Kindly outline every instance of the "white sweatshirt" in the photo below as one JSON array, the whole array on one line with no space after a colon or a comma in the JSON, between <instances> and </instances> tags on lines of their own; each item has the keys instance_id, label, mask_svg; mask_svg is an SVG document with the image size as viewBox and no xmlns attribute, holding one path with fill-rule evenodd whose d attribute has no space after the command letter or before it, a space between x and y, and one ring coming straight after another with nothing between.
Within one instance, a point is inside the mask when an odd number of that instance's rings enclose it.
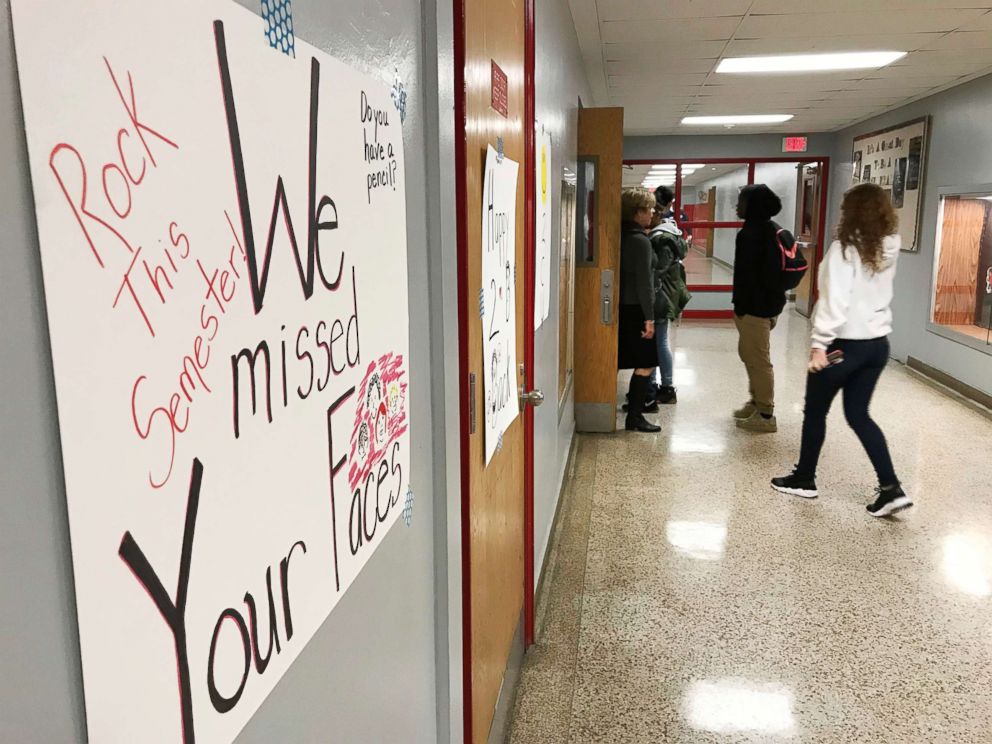
<instances>
[{"instance_id":1,"label":"white sweatshirt","mask_svg":"<svg viewBox=\"0 0 992 744\"><path fill-rule=\"evenodd\" d=\"M892 318L891 305L897 261L901 245L899 235L885 237L883 245L883 267L875 274L864 266L857 251L853 246L844 251L839 241L833 242L824 257L819 270L819 296L813 319L812 348L827 349L835 339L867 340L886 336L892 331Z\"/></svg>"}]
</instances>

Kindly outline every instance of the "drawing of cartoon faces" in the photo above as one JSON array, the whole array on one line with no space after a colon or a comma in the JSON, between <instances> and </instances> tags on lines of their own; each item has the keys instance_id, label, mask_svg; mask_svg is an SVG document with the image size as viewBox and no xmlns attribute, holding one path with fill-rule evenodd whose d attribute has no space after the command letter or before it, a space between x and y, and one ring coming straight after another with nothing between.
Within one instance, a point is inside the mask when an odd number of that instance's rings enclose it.
<instances>
[{"instance_id":1,"label":"drawing of cartoon faces","mask_svg":"<svg viewBox=\"0 0 992 744\"><path fill-rule=\"evenodd\" d=\"M387 408L391 419L400 415L401 400L400 397L400 389L398 384L394 382L388 388Z\"/></svg>"},{"instance_id":2,"label":"drawing of cartoon faces","mask_svg":"<svg viewBox=\"0 0 992 744\"><path fill-rule=\"evenodd\" d=\"M380 403L379 410L374 414L375 427L374 432L377 445L381 447L385 445L387 430L387 417L386 408L384 403Z\"/></svg>"},{"instance_id":3,"label":"drawing of cartoon faces","mask_svg":"<svg viewBox=\"0 0 992 744\"><path fill-rule=\"evenodd\" d=\"M360 427L358 435L358 454L359 462L362 462L366 460L370 451L370 445L369 428L367 423L363 422Z\"/></svg>"},{"instance_id":4,"label":"drawing of cartoon faces","mask_svg":"<svg viewBox=\"0 0 992 744\"><path fill-rule=\"evenodd\" d=\"M383 396L380 377L377 372L371 375L368 382L365 404L367 413L374 417Z\"/></svg>"}]
</instances>

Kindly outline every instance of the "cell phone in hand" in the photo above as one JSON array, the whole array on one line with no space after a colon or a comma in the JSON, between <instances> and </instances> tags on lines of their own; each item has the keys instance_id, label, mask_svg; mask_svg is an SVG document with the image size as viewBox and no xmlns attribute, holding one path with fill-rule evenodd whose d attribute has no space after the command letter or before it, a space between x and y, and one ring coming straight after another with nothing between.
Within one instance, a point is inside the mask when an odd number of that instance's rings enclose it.
<instances>
[{"instance_id":1,"label":"cell phone in hand","mask_svg":"<svg viewBox=\"0 0 992 744\"><path fill-rule=\"evenodd\" d=\"M842 349L838 349L828 353L826 356L827 360L829 366L833 366L842 363L844 360L844 353Z\"/></svg>"}]
</instances>

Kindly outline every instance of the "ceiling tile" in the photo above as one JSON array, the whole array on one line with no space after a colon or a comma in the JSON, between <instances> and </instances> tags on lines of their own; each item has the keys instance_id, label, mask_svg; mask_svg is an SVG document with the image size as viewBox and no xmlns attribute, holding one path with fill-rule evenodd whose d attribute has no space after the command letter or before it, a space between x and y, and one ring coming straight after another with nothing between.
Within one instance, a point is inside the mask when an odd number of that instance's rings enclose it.
<instances>
[{"instance_id":1,"label":"ceiling tile","mask_svg":"<svg viewBox=\"0 0 992 744\"><path fill-rule=\"evenodd\" d=\"M657 0L600 0L597 5L600 19L604 21L623 20L633 20L638 21L658 19L677 19L736 16L739 20L748 10L754 0L665 0L661 3Z\"/></svg>"},{"instance_id":2,"label":"ceiling tile","mask_svg":"<svg viewBox=\"0 0 992 744\"><path fill-rule=\"evenodd\" d=\"M870 0L871 9L875 11L955 9L979 9L992 10L992 3L986 0ZM750 10L752 14L815 13L823 11L825 4L822 0L755 0ZM832 12L847 13L863 10L868 3L864 0L829 0L829 7Z\"/></svg>"},{"instance_id":3,"label":"ceiling tile","mask_svg":"<svg viewBox=\"0 0 992 744\"><path fill-rule=\"evenodd\" d=\"M987 31L992 30L992 13L988 13L975 20L962 25L958 30L967 31Z\"/></svg>"},{"instance_id":4,"label":"ceiling tile","mask_svg":"<svg viewBox=\"0 0 992 744\"><path fill-rule=\"evenodd\" d=\"M657 40L637 43L609 43L603 45L603 53L605 61L636 60L649 62L662 72L667 64L673 58L710 59L719 58L723 52L727 42L722 40L708 41L694 40L690 41L670 40L666 39L663 52L660 52ZM664 63L665 67L661 67L658 63Z\"/></svg>"},{"instance_id":5,"label":"ceiling tile","mask_svg":"<svg viewBox=\"0 0 992 744\"><path fill-rule=\"evenodd\" d=\"M942 35L920 49L927 50L940 50L951 49L955 50L974 49L992 49L992 31L959 31L948 34Z\"/></svg>"},{"instance_id":6,"label":"ceiling tile","mask_svg":"<svg viewBox=\"0 0 992 744\"><path fill-rule=\"evenodd\" d=\"M866 11L862 10L847 12L792 13L777 15L750 16L744 19L736 33L736 38L791 37L808 37L813 33L819 38L831 36L849 36L852 29L874 30L890 34L904 34L952 31L969 22L975 22L984 14L984 10L968 9L922 10L900 12L888 11Z\"/></svg>"},{"instance_id":7,"label":"ceiling tile","mask_svg":"<svg viewBox=\"0 0 992 744\"><path fill-rule=\"evenodd\" d=\"M938 41L944 36L944 32L908 34L893 34L885 33L865 35L810 37L809 29L807 35L790 38L782 38L773 36L765 38L741 38L730 41L724 56L756 56L772 54L790 54L884 50L901 51L912 51L923 48Z\"/></svg>"},{"instance_id":8,"label":"ceiling tile","mask_svg":"<svg viewBox=\"0 0 992 744\"><path fill-rule=\"evenodd\" d=\"M608 76L634 74L654 78L658 78L658 70L656 66L642 61L626 61L613 61L605 63ZM666 68L667 72L672 74L695 73L707 73L713 70L717 62L716 58L700 60L678 58L668 61Z\"/></svg>"},{"instance_id":9,"label":"ceiling tile","mask_svg":"<svg viewBox=\"0 0 992 744\"><path fill-rule=\"evenodd\" d=\"M724 130L679 127L683 114L792 113L796 117L783 127L738 127L733 131L830 131L893 109L982 74L992 73L992 0L568 0L586 69L597 103L625 106L625 131L690 134L723 134ZM724 75L713 72L722 57L880 50L902 50L910 53L890 67L870 70L774 75Z\"/></svg>"},{"instance_id":10,"label":"ceiling tile","mask_svg":"<svg viewBox=\"0 0 992 744\"><path fill-rule=\"evenodd\" d=\"M739 24L739 19L731 17L727 18L680 19L666 21L603 21L600 26L603 43L611 43L656 41L659 45L659 51L662 47L661 40L668 36L684 40L727 40L733 35Z\"/></svg>"}]
</instances>

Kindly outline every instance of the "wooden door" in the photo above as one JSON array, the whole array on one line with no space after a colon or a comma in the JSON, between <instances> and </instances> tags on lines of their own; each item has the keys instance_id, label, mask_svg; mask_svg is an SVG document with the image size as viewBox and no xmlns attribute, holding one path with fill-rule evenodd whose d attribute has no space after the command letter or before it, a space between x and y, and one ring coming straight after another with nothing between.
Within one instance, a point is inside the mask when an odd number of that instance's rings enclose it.
<instances>
[{"instance_id":1,"label":"wooden door","mask_svg":"<svg viewBox=\"0 0 992 744\"><path fill-rule=\"evenodd\" d=\"M795 235L802 254L810 267L795 291L797 312L807 317L811 315L813 303L813 287L816 270L817 258L821 251L818 241L821 213L821 167L817 164L809 164L801 163L798 169L797 184L797 202Z\"/></svg>"},{"instance_id":2,"label":"wooden door","mask_svg":"<svg viewBox=\"0 0 992 744\"><path fill-rule=\"evenodd\" d=\"M977 199L945 199L936 291L934 306L934 322L944 325L970 325L975 323L975 287L978 281L979 255L978 251L985 229L988 210L987 202Z\"/></svg>"},{"instance_id":3,"label":"wooden door","mask_svg":"<svg viewBox=\"0 0 992 744\"><path fill-rule=\"evenodd\" d=\"M504 675L524 603L525 489L524 416L520 415L503 435L502 446L486 466L484 432L483 338L479 302L482 272L483 179L488 145L496 148L501 137L505 156L519 163L516 202L516 334L518 363L524 363L526 334L533 333L533 323L525 311L525 180L534 176L525 154L525 9L523 0L463 0L462 28L456 28L456 39L461 32L463 59L456 58L456 148L460 151L455 173L459 189L459 268L461 279L461 345L463 380L470 379L462 404L471 396L473 413L467 425L463 414L463 586L466 742L481 744L487 742ZM505 74L505 96L498 92L494 101L493 86ZM524 383L524 375L517 375L516 384Z\"/></svg>"},{"instance_id":4,"label":"wooden door","mask_svg":"<svg viewBox=\"0 0 992 744\"><path fill-rule=\"evenodd\" d=\"M578 154L580 160L589 159L595 163L595 185L592 220L594 230L592 259L576 263L575 306L575 410L576 426L579 431L612 432L616 427L617 352L617 311L619 295L620 198L622 185L623 135L623 108L583 108L578 111ZM612 285L604 298L603 274L612 271ZM604 299L609 300L609 309L604 317Z\"/></svg>"}]
</instances>

